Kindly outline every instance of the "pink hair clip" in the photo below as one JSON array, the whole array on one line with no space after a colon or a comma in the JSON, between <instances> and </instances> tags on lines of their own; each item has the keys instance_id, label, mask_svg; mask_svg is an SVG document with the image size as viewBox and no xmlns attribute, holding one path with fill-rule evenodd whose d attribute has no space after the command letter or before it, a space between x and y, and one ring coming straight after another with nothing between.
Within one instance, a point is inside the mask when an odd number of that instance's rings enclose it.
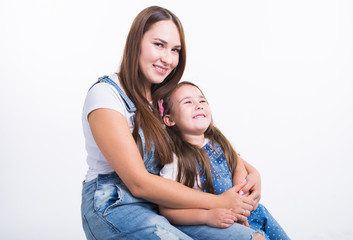
<instances>
[{"instance_id":1,"label":"pink hair clip","mask_svg":"<svg viewBox=\"0 0 353 240\"><path fill-rule=\"evenodd\" d=\"M164 110L163 103L164 102L163 99L159 99L158 102L159 109L161 117L163 117Z\"/></svg>"}]
</instances>

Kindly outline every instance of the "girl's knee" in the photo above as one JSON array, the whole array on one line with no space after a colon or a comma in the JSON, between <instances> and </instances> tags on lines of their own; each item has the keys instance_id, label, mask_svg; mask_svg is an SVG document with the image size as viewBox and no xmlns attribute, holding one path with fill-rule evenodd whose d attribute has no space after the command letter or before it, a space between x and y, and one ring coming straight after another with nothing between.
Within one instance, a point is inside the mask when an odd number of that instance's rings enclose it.
<instances>
[{"instance_id":1,"label":"girl's knee","mask_svg":"<svg viewBox=\"0 0 353 240\"><path fill-rule=\"evenodd\" d=\"M259 233L255 233L253 236L253 240L266 240L263 235Z\"/></svg>"}]
</instances>

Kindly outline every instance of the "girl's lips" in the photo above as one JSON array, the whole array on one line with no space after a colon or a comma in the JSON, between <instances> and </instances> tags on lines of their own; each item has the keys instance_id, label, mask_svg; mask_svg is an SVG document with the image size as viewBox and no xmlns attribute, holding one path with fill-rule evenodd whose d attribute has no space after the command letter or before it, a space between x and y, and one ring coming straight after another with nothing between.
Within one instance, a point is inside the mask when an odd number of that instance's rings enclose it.
<instances>
[{"instance_id":1,"label":"girl's lips","mask_svg":"<svg viewBox=\"0 0 353 240\"><path fill-rule=\"evenodd\" d=\"M199 118L202 117L206 117L206 115L204 114L198 114L194 116L193 119Z\"/></svg>"}]
</instances>

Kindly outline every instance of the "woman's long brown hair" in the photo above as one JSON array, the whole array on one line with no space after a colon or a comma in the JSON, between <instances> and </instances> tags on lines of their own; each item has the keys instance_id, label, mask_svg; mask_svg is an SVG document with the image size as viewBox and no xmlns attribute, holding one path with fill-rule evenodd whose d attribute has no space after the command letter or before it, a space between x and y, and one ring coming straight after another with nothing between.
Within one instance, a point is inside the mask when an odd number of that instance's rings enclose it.
<instances>
[{"instance_id":1,"label":"woman's long brown hair","mask_svg":"<svg viewBox=\"0 0 353 240\"><path fill-rule=\"evenodd\" d=\"M162 165L172 161L172 155L173 145L163 126L160 122L158 112L154 107L150 105L144 94L144 79L139 66L139 61L141 46L141 41L145 32L149 30L154 23L164 20L172 20L178 28L180 37L181 47L179 55L179 62L177 66L166 78L161 84L153 84L151 88L152 98L153 102L157 102L161 95L166 93L176 87L182 76L185 68L186 60L186 53L184 32L180 20L171 12L164 8L156 6L152 6L141 11L136 17L133 22L127 37L119 74L118 75L121 83L127 95L133 102L137 109L134 121L133 137L138 144L141 152L141 140L138 133L139 128L142 127L146 142L146 151L150 151L153 142L155 149L155 157Z\"/></svg>"},{"instance_id":2,"label":"woman's long brown hair","mask_svg":"<svg viewBox=\"0 0 353 240\"><path fill-rule=\"evenodd\" d=\"M193 187L197 179L198 174L199 176L206 175L206 179L199 188L206 189L209 193L214 193L214 189L212 180L211 169L212 168L209 157L204 149L189 143L183 138L181 133L176 125L171 127L165 126L169 135L174 142L175 148L175 153L178 159L178 168L177 181L178 181L189 187ZM214 126L212 120L210 125L204 133L205 138L209 138L212 145L219 144L223 151L229 168L233 177L238 157L238 155L227 138L223 135L219 129ZM201 88L190 82L185 81L178 84L177 88L174 89L165 96L163 98L164 115L168 114L172 114L172 110L173 106L170 98L177 89L184 85L190 85L198 88L202 94ZM198 172L197 161L200 165L202 171Z\"/></svg>"}]
</instances>

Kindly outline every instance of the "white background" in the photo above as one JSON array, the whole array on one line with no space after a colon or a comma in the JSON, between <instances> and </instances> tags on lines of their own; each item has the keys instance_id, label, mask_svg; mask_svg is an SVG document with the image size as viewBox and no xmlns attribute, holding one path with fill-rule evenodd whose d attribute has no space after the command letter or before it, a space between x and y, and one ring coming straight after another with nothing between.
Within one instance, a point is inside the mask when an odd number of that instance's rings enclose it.
<instances>
[{"instance_id":1,"label":"white background","mask_svg":"<svg viewBox=\"0 0 353 240\"><path fill-rule=\"evenodd\" d=\"M115 72L119 66L126 37L134 17L144 8L151 5L160 5L173 11L181 20L185 29L188 57L184 80L193 81L201 86L212 107L215 124L221 129L247 161L253 164L262 174L262 201L293 239L353 239L352 227L353 201L352 161L353 156L353 3L349 0L307 0L285 1L281 0L223 1L122 1L114 0L86 1L40 0L24 1L0 0L0 105L1 109L0 126L0 239L84 239L80 216L80 192L86 169L84 142L81 124L81 112L86 91L98 77Z\"/></svg>"}]
</instances>

